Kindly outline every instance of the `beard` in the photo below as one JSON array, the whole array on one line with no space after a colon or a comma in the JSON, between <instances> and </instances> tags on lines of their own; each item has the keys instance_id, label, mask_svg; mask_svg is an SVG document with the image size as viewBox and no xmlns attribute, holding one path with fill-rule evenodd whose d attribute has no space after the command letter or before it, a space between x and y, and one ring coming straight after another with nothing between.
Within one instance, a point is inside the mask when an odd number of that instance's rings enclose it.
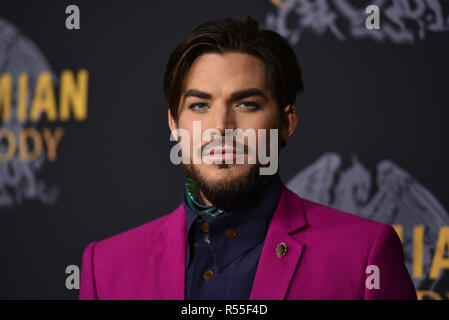
<instances>
[{"instance_id":1,"label":"beard","mask_svg":"<svg viewBox=\"0 0 449 320\"><path fill-rule=\"evenodd\" d=\"M243 177L238 177L232 181L212 182L209 181L203 177L194 165L183 165L188 174L195 182L197 187L206 199L210 201L216 208L228 211L234 210L238 207L255 193L256 187L263 178L259 173L259 165L255 163ZM227 164L220 164L219 167L222 170L226 170L229 165Z\"/></svg>"}]
</instances>

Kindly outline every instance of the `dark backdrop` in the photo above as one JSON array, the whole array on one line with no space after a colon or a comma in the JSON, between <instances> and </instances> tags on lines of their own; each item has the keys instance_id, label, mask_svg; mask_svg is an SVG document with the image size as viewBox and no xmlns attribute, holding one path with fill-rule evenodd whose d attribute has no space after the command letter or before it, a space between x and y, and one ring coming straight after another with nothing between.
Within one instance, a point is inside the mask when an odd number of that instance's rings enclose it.
<instances>
[{"instance_id":1,"label":"dark backdrop","mask_svg":"<svg viewBox=\"0 0 449 320\"><path fill-rule=\"evenodd\" d=\"M84 121L55 122L40 121L38 127L63 127L64 131L54 163L46 161L34 175L60 191L53 205L34 199L28 199L0 208L0 298L77 298L78 290L67 290L65 268L69 265L81 266L82 251L90 241L100 240L144 223L170 212L177 206L182 196L184 174L181 168L171 164L169 157L170 143L167 122L167 105L162 92L162 79L167 58L171 51L196 25L208 20L230 17L242 19L249 15L264 24L268 13L276 13L277 7L268 0L239 1L235 0L219 1L202 0L176 1L1 1L0 16L36 45L57 77L66 69L74 70L86 69L89 73L88 118ZM374 174L378 163L384 159L391 160L429 190L445 209L449 207L447 184L449 178L448 115L449 32L426 31L425 38L402 44L365 38L349 37L343 42L327 30L320 34L306 30L294 47L304 72L305 93L298 98L299 125L293 138L281 155L281 176L287 181L327 152L339 153L348 167L352 153L356 154L369 173ZM81 30L67 30L65 9L68 4L78 4L81 14ZM449 287L447 283L437 291L444 299Z\"/></svg>"}]
</instances>

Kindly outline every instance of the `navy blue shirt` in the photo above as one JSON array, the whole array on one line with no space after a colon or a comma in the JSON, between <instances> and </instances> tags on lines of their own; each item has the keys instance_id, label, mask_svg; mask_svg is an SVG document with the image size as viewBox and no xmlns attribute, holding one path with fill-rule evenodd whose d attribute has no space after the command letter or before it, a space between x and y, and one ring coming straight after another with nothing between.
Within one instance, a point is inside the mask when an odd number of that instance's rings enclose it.
<instances>
[{"instance_id":1,"label":"navy blue shirt","mask_svg":"<svg viewBox=\"0 0 449 320\"><path fill-rule=\"evenodd\" d=\"M186 269L186 299L202 300L224 299L222 300L236 299L245 300L250 298L251 290L268 227L279 200L282 187L280 177L276 174L258 193L250 198L240 207L233 211L226 211L220 215L215 217L200 215L187 204L185 198L183 202L186 214L187 242Z\"/></svg>"}]
</instances>

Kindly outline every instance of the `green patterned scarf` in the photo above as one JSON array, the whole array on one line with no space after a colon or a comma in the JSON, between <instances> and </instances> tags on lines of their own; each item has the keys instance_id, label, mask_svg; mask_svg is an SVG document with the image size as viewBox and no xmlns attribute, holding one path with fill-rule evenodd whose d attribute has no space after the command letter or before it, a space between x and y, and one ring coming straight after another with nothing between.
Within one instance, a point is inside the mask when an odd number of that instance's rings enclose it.
<instances>
[{"instance_id":1,"label":"green patterned scarf","mask_svg":"<svg viewBox=\"0 0 449 320\"><path fill-rule=\"evenodd\" d=\"M198 191L198 189L193 179L187 176L185 183L186 197L186 201L190 208L198 213L202 215L208 215L212 217L215 217L223 213L225 211L212 206L207 206L200 203L195 199Z\"/></svg>"}]
</instances>

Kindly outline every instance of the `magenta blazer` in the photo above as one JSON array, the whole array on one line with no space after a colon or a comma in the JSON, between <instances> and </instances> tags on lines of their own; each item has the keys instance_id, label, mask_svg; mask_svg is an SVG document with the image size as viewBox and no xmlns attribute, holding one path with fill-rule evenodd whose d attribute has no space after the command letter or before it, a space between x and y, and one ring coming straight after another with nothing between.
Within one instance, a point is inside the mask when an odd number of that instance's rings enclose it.
<instances>
[{"instance_id":1,"label":"magenta blazer","mask_svg":"<svg viewBox=\"0 0 449 320\"><path fill-rule=\"evenodd\" d=\"M402 245L395 231L390 225L372 221L300 198L284 186L278 205L269 226L253 284L250 300L268 299L416 299L416 291L404 263ZM79 299L168 299L179 300L185 298L186 231L184 207L180 205L174 212L135 228L103 240L90 243L84 251ZM365 273L368 265L376 265L379 269L379 288L368 289L365 283L370 274ZM287 247L286 255L279 257L276 252L277 245L283 241Z\"/></svg>"}]
</instances>

